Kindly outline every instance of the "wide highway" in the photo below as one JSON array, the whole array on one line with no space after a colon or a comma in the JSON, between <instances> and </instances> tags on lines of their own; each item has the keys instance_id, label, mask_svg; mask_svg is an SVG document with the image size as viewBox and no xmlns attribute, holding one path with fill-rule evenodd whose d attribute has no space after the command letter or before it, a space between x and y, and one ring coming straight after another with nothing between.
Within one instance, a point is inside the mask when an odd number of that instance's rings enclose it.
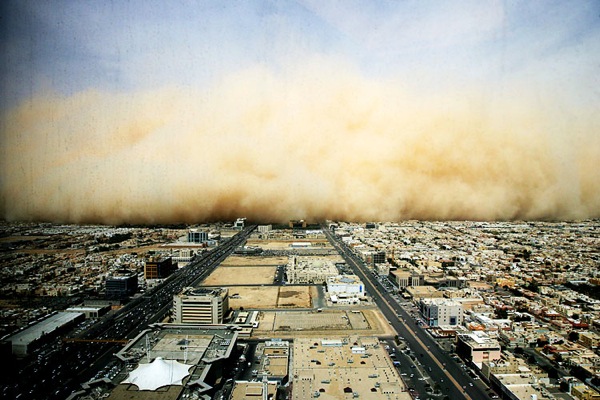
<instances>
[{"instance_id":1,"label":"wide highway","mask_svg":"<svg viewBox=\"0 0 600 400\"><path fill-rule=\"evenodd\" d=\"M492 399L480 382L474 382L447 352L443 351L425 330L416 325L416 321L398 302L378 280L374 278L372 272L368 271L362 260L355 254L327 228L322 228L330 242L365 285L366 289L394 329L410 349L415 357L414 365L419 372L425 371L430 378L432 387L437 383L445 396L454 399ZM426 394L421 391L418 396L422 399L428 397L437 398L432 394ZM403 365L400 369L407 367Z\"/></svg>"},{"instance_id":2,"label":"wide highway","mask_svg":"<svg viewBox=\"0 0 600 400\"><path fill-rule=\"evenodd\" d=\"M196 257L185 267L177 271L155 288L146 292L143 296L134 299L116 313L101 318L84 333L77 338L87 342L70 342L59 348L53 347L54 342L37 350L31 357L32 361L16 374L15 382L4 388L0 397L19 399L65 399L78 390L81 384L90 378L111 359L111 355L117 351L118 344L109 342L109 340L130 339L134 337L149 324L164 318L172 307L173 297L185 287L196 285L212 272L228 256L239 246L243 244L256 226L251 224L231 238L226 239L217 247ZM107 342L88 342L99 339Z\"/></svg>"}]
</instances>

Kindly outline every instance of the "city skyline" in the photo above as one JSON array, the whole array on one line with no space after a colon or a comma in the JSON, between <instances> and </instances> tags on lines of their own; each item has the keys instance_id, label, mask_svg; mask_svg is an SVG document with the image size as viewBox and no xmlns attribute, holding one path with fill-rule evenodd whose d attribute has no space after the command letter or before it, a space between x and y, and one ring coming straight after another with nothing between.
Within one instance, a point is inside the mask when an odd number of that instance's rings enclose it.
<instances>
[{"instance_id":1,"label":"city skyline","mask_svg":"<svg viewBox=\"0 0 600 400\"><path fill-rule=\"evenodd\" d=\"M197 222L246 216L255 221L319 220L482 219L579 219L600 217L600 180L596 169L600 159L598 64L600 57L599 6L594 2L460 2L319 2L310 0L279 2L257 1L237 3L205 2L4 2L2 6L1 125L0 217L9 220L43 220L64 222L141 223Z\"/></svg>"}]
</instances>

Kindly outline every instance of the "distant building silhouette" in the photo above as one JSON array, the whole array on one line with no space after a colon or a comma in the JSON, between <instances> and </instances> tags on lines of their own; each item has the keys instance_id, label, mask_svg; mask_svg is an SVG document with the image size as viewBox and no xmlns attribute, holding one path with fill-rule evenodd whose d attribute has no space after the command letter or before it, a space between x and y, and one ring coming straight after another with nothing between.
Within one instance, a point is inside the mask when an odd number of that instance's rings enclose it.
<instances>
[{"instance_id":1,"label":"distant building silhouette","mask_svg":"<svg viewBox=\"0 0 600 400\"><path fill-rule=\"evenodd\" d=\"M292 228L306 228L306 221L304 220L290 220L289 223L289 227Z\"/></svg>"}]
</instances>

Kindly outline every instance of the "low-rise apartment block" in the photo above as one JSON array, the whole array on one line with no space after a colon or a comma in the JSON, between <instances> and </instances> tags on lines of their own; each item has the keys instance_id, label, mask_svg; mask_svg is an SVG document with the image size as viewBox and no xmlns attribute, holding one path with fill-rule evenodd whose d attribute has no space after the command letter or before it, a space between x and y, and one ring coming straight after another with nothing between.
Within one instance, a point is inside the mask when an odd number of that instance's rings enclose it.
<instances>
[{"instance_id":1,"label":"low-rise apartment block","mask_svg":"<svg viewBox=\"0 0 600 400\"><path fill-rule=\"evenodd\" d=\"M419 302L420 311L422 316L425 320L426 324L430 326L452 326L461 325L463 322L463 311L461 303L451 300L443 298L429 298L427 299L421 299Z\"/></svg>"},{"instance_id":2,"label":"low-rise apartment block","mask_svg":"<svg viewBox=\"0 0 600 400\"><path fill-rule=\"evenodd\" d=\"M336 276L339 274L338 269L332 261L317 257L307 257L291 256L287 265L286 273L290 284L321 284L326 282L329 277Z\"/></svg>"},{"instance_id":3,"label":"low-rise apartment block","mask_svg":"<svg viewBox=\"0 0 600 400\"><path fill-rule=\"evenodd\" d=\"M491 338L483 332L479 331L467 334L461 334L457 335L456 350L457 355L464 359L465 361L474 363L479 366L484 362L502 359L501 358L501 348L499 342L495 339Z\"/></svg>"}]
</instances>

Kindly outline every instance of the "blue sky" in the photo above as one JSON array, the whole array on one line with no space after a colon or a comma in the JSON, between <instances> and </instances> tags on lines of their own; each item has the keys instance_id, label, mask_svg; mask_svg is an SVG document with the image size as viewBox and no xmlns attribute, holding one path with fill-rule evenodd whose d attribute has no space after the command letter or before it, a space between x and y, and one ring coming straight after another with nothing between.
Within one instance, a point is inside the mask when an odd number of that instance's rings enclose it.
<instances>
[{"instance_id":1,"label":"blue sky","mask_svg":"<svg viewBox=\"0 0 600 400\"><path fill-rule=\"evenodd\" d=\"M162 1L6 0L0 4L0 216L10 220L44 220L78 222L193 222L245 216L267 222L301 219L395 220L400 219L566 219L600 217L600 30L600 4L597 0L551 1L360 1L356 0L242 1Z\"/></svg>"},{"instance_id":2,"label":"blue sky","mask_svg":"<svg viewBox=\"0 0 600 400\"><path fill-rule=\"evenodd\" d=\"M2 61L1 66L4 105L12 105L43 90L73 93L91 88L118 92L170 85L205 87L229 73L258 64L280 73L312 56L327 57L355 68L368 77L402 79L428 87L446 83L460 84L465 81L492 87L507 79L520 78L559 88L562 80L574 93L598 97L591 87L598 84L598 64L600 60L600 4L596 1L333 1L306 0L302 1L54 1L3 1L1 8Z\"/></svg>"}]
</instances>

